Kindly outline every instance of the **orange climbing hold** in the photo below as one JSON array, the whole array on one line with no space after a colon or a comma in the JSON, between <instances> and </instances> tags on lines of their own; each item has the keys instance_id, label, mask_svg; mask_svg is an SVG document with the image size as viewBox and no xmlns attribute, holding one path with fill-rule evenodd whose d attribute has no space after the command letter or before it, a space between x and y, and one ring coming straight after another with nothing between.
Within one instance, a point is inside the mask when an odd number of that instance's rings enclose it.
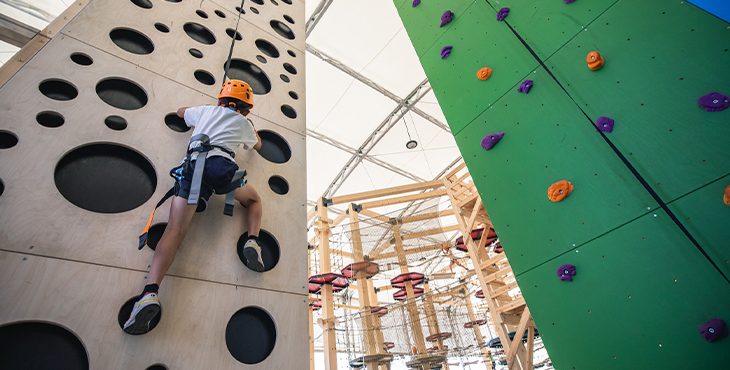
<instances>
[{"instance_id":1,"label":"orange climbing hold","mask_svg":"<svg viewBox=\"0 0 730 370\"><path fill-rule=\"evenodd\" d=\"M478 70L477 75L478 79L482 80L486 80L487 79L491 76L492 70L492 69L488 67L485 67Z\"/></svg>"},{"instance_id":2,"label":"orange climbing hold","mask_svg":"<svg viewBox=\"0 0 730 370\"><path fill-rule=\"evenodd\" d=\"M600 69L604 64L604 60L598 52L594 51L591 51L587 56L587 60L588 66L591 70L595 71Z\"/></svg>"},{"instance_id":3,"label":"orange climbing hold","mask_svg":"<svg viewBox=\"0 0 730 370\"><path fill-rule=\"evenodd\" d=\"M728 185L725 189L725 193L723 198L724 202L726 205L730 206L730 185Z\"/></svg>"},{"instance_id":4,"label":"orange climbing hold","mask_svg":"<svg viewBox=\"0 0 730 370\"><path fill-rule=\"evenodd\" d=\"M552 202L559 202L563 200L572 192L573 188L572 184L566 180L561 180L551 185L548 191L548 196Z\"/></svg>"}]
</instances>

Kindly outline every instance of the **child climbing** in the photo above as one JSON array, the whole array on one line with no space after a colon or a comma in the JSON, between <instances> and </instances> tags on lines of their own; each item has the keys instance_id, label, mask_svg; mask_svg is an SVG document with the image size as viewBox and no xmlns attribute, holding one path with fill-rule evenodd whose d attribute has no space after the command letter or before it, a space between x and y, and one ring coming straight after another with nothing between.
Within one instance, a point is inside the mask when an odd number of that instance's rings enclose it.
<instances>
[{"instance_id":1,"label":"child climbing","mask_svg":"<svg viewBox=\"0 0 730 370\"><path fill-rule=\"evenodd\" d=\"M467 271L469 271L469 269L460 263L457 258L450 249L449 245L445 244L442 251L444 255L450 259L449 270L450 268L451 273L453 273L453 265L457 265L463 268Z\"/></svg>"},{"instance_id":2,"label":"child climbing","mask_svg":"<svg viewBox=\"0 0 730 370\"><path fill-rule=\"evenodd\" d=\"M194 128L186 157L174 189L168 224L163 235L157 244L149 272L146 285L123 328L128 334L142 334L148 331L150 321L158 314L161 308L158 298L159 286L174 259L178 247L184 239L190 222L198 206L187 200L199 192L199 200L203 208L214 191L220 194L223 187L230 191L232 181L239 168L233 158L240 144L247 150L253 149L259 150L262 143L251 121L246 117L253 106L253 94L249 84L239 80L228 80L224 84L219 94L217 106L203 106L178 109L177 115L185 120L186 125ZM261 199L255 189L243 179L233 186L235 199L246 207L247 213L248 239L244 246L243 252L248 262L247 266L256 271L263 271L264 267L258 242L262 213ZM203 158L200 162L204 161L202 175L194 173L202 166L195 167L199 158Z\"/></svg>"}]
</instances>

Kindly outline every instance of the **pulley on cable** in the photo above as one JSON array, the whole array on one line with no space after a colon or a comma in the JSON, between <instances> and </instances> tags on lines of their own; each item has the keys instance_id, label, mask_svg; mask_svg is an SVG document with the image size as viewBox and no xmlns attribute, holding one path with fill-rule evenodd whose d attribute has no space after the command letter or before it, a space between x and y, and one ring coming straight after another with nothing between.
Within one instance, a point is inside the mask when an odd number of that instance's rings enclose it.
<instances>
[{"instance_id":1,"label":"pulley on cable","mask_svg":"<svg viewBox=\"0 0 730 370\"><path fill-rule=\"evenodd\" d=\"M403 111L401 116L405 125L409 140L406 144L406 148L409 149L413 149L417 147L418 146L418 142L417 141L412 139L409 132L405 118L405 111L404 113Z\"/></svg>"}]
</instances>

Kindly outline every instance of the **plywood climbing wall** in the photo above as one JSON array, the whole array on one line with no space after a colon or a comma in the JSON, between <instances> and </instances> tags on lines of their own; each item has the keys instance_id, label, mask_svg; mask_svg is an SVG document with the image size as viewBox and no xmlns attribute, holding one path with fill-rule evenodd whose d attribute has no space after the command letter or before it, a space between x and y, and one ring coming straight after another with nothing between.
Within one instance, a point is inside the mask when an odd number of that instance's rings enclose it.
<instances>
[{"instance_id":1,"label":"plywood climbing wall","mask_svg":"<svg viewBox=\"0 0 730 370\"><path fill-rule=\"evenodd\" d=\"M0 90L0 285L0 343L15 343L20 332L28 342L13 361L36 358L68 363L62 347L42 345L59 328L74 335L81 343L80 369L146 369L156 364L168 369L230 369L254 364L257 369L297 368L307 358L307 291L302 283L307 278L306 253L305 214L305 160L304 2L300 0L247 0L238 19L241 0L196 1L188 0L94 0L77 2L53 24L59 28L43 32L54 37L36 40L1 71L8 78ZM261 238L266 271L260 274L247 268L238 255L247 234L244 208L236 203L233 217L223 216L223 196L213 196L207 211L195 214L191 227L161 288L162 316L155 328L146 335L130 336L120 330L131 298L140 293L154 252L149 247L137 251L137 240L155 204L174 183L167 172L182 160L192 131L173 113L181 107L215 104L233 36L237 38L228 77L248 81L254 91L254 108L249 116L264 140L260 152L239 150L236 160L264 201ZM169 200L155 216L149 242L153 247L167 224Z\"/></svg>"},{"instance_id":2,"label":"plywood climbing wall","mask_svg":"<svg viewBox=\"0 0 730 370\"><path fill-rule=\"evenodd\" d=\"M561 1L426 1L395 0L395 4L417 52L501 240L523 294L557 369L693 368L700 357L708 368L723 368L730 359L730 338L708 344L697 327L716 317L730 322L730 284L722 275L730 276L730 208L723 203L723 189L730 184L730 110L706 113L696 100L711 91L730 95L730 71L717 67L730 64L730 24L685 1L578 0L568 5ZM572 195L555 204L546 197L549 185L567 179L575 186ZM574 282L560 281L555 271L563 263L577 266ZM613 132L601 135L593 124L602 115L616 120ZM597 50L605 59L604 67L594 72L587 67L586 55ZM506 136L489 152L479 146L483 136L501 132ZM447 9L454 13L453 21L440 28L441 16ZM482 67L492 68L491 78L479 80L475 74ZM528 95L517 90L525 80L535 81ZM511 9L503 22L496 19L500 8ZM441 49L452 45L450 56L441 59Z\"/></svg>"}]
</instances>

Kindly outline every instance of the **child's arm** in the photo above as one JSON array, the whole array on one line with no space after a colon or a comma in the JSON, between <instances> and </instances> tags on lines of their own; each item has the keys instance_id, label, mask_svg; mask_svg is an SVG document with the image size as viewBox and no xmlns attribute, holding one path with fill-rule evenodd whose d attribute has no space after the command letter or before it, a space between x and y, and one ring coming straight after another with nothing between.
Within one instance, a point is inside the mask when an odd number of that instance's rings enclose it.
<instances>
[{"instance_id":1,"label":"child's arm","mask_svg":"<svg viewBox=\"0 0 730 370\"><path fill-rule=\"evenodd\" d=\"M258 151L261 147L262 146L262 142L260 136L259 136L257 131L254 126L252 121L246 117L246 118L251 125L253 129L258 141L257 142L253 147L253 149ZM247 116L247 115L248 114L244 115Z\"/></svg>"},{"instance_id":2,"label":"child's arm","mask_svg":"<svg viewBox=\"0 0 730 370\"><path fill-rule=\"evenodd\" d=\"M184 118L184 114L187 108L188 107L183 107L185 108L179 108L177 111L177 116L181 118Z\"/></svg>"}]
</instances>

